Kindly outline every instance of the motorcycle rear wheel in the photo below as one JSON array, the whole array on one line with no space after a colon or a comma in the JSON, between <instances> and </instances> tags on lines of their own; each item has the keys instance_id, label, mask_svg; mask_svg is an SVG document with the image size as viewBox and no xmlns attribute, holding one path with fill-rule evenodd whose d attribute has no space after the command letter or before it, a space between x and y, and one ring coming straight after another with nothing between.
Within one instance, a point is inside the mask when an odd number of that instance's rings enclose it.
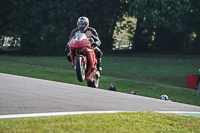
<instances>
[{"instance_id":1,"label":"motorcycle rear wheel","mask_svg":"<svg viewBox=\"0 0 200 133\"><path fill-rule=\"evenodd\" d=\"M83 59L82 57L77 57L76 60L76 69L77 77L79 81L79 82L83 82L85 79L85 72L84 68Z\"/></svg>"},{"instance_id":2,"label":"motorcycle rear wheel","mask_svg":"<svg viewBox=\"0 0 200 133\"><path fill-rule=\"evenodd\" d=\"M88 87L91 87L98 88L100 79L98 75L96 73L95 78L93 81L94 82L87 82Z\"/></svg>"}]
</instances>

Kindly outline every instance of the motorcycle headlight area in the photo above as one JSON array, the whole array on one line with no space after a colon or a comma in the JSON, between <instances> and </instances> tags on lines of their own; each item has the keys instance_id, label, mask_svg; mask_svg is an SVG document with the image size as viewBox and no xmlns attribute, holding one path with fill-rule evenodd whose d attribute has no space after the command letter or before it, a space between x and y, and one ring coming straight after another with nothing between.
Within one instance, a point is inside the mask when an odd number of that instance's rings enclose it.
<instances>
[{"instance_id":1,"label":"motorcycle headlight area","mask_svg":"<svg viewBox=\"0 0 200 133\"><path fill-rule=\"evenodd\" d=\"M81 54L85 55L86 53L86 49L78 49L76 50L75 51L76 55Z\"/></svg>"}]
</instances>

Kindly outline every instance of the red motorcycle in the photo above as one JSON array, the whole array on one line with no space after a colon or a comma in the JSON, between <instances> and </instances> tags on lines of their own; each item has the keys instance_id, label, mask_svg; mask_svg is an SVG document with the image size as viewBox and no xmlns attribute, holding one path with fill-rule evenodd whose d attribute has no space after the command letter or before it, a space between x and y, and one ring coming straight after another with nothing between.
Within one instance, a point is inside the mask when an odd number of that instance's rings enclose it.
<instances>
[{"instance_id":1,"label":"red motorcycle","mask_svg":"<svg viewBox=\"0 0 200 133\"><path fill-rule=\"evenodd\" d=\"M100 77L100 73L97 69L97 59L96 55L94 51L94 47L91 46L91 42L94 40L92 38L88 38L85 33L78 33L69 43L69 48L71 56L72 61L72 65L74 68L76 72L79 82L83 82L85 80L87 81L87 85L90 87L98 88L99 84Z\"/></svg>"}]
</instances>

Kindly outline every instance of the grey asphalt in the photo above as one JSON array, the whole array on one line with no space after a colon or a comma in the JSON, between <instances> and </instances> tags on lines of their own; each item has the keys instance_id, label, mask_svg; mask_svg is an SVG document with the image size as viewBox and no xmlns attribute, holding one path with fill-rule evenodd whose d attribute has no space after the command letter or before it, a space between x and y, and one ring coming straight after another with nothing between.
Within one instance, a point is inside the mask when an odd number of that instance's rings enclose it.
<instances>
[{"instance_id":1,"label":"grey asphalt","mask_svg":"<svg viewBox=\"0 0 200 133\"><path fill-rule=\"evenodd\" d=\"M20 114L39 113L64 112L89 111L179 111L196 112L200 112L200 107L196 106L179 103L157 99L140 96L105 90L87 87L70 84L51 81L31 78L0 73L0 115Z\"/></svg>"}]
</instances>

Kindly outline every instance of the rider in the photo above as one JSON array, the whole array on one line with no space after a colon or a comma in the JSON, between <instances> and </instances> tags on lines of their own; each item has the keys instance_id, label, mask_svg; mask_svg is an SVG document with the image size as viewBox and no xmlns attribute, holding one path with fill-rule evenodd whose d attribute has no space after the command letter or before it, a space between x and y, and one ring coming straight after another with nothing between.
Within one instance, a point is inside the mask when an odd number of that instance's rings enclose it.
<instances>
[{"instance_id":1,"label":"rider","mask_svg":"<svg viewBox=\"0 0 200 133\"><path fill-rule=\"evenodd\" d=\"M80 17L77 22L77 27L79 28L74 29L71 33L69 39L69 41L66 46L66 51L68 48L69 42L71 41L76 34L82 32L80 33L85 33L88 38L91 37L93 38L94 42L91 43L91 46L95 47L95 50L94 51L96 55L97 59L97 69L100 71L102 71L101 62L102 53L100 49L98 48L101 44L101 42L95 29L91 27L89 27L89 19L86 17ZM68 61L72 62L71 60L71 56L69 52L67 56Z\"/></svg>"}]
</instances>

